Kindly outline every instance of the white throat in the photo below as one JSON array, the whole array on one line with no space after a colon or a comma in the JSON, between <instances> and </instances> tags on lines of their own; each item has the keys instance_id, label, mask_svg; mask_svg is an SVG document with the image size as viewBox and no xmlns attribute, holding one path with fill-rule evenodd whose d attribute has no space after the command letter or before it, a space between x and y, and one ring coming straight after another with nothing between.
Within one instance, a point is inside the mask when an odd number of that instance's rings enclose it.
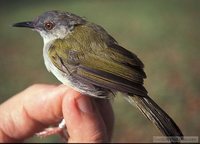
<instances>
[{"instance_id":1,"label":"white throat","mask_svg":"<svg viewBox=\"0 0 200 144\"><path fill-rule=\"evenodd\" d=\"M67 27L61 26L60 25L59 29L52 29L52 30L48 32L44 31L38 31L43 39L44 45L50 42L52 42L57 39L62 39L66 37L70 32L68 29L65 28Z\"/></svg>"}]
</instances>

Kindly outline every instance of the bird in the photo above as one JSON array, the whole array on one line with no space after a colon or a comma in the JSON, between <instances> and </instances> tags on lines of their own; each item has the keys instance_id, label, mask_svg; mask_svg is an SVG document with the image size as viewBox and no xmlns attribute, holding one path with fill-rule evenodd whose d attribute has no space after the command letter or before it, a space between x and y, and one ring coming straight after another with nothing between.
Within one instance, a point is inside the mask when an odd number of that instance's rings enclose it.
<instances>
[{"instance_id":1,"label":"bird","mask_svg":"<svg viewBox=\"0 0 200 144\"><path fill-rule=\"evenodd\" d=\"M183 137L183 134L172 118L159 106L150 97L144 85L144 79L147 77L144 71L144 64L137 56L137 55L121 46L103 27L87 20L87 19L72 13L58 10L53 10L45 12L31 21L20 22L13 25L15 27L23 27L30 28L38 32L43 39L44 44L43 49L43 56L45 65L48 71L52 73L58 80L64 84L85 95L97 98L109 99L118 92L122 93L124 98L142 112L142 114L156 126L164 136L171 137ZM59 125L61 129L64 127L64 121L61 122L63 123Z\"/></svg>"}]
</instances>

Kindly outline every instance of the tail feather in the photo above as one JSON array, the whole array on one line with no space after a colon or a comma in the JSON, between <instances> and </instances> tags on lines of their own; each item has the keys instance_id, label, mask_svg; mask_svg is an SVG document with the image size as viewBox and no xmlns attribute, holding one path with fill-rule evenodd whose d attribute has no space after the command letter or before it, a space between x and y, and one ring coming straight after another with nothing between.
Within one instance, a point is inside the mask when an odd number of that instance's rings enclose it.
<instances>
[{"instance_id":1,"label":"tail feather","mask_svg":"<svg viewBox=\"0 0 200 144\"><path fill-rule=\"evenodd\" d=\"M169 115L160 108L149 96L145 97L137 96L128 96L127 99L130 103L136 106L145 116L146 117L155 124L155 125L163 134L164 135L170 137L183 137L183 135L180 129L179 128Z\"/></svg>"}]
</instances>

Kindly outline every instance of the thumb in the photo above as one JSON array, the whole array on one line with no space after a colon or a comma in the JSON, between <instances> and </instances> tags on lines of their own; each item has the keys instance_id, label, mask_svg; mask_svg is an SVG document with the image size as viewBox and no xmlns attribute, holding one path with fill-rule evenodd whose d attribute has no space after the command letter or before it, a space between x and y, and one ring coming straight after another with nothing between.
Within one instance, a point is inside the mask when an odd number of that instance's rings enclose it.
<instances>
[{"instance_id":1,"label":"thumb","mask_svg":"<svg viewBox=\"0 0 200 144\"><path fill-rule=\"evenodd\" d=\"M63 113L64 118L66 123L67 129L69 136L68 142L104 142L108 141L106 129L106 127L102 118L95 103L94 98L87 96L82 95L79 93L73 90L69 90L64 97L62 105Z\"/></svg>"}]
</instances>

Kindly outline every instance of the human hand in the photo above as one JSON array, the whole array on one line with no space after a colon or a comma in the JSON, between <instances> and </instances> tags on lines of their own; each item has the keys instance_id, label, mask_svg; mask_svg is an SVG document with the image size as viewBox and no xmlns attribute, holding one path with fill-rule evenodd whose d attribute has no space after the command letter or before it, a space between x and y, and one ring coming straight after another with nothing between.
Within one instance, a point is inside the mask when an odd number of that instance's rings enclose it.
<instances>
[{"instance_id":1,"label":"human hand","mask_svg":"<svg viewBox=\"0 0 200 144\"><path fill-rule=\"evenodd\" d=\"M110 141L112 134L114 119L113 113L111 105L108 100L102 99L95 99L91 97L85 96L63 85L58 86L52 85L38 84L29 87L20 93L16 95L0 105L0 142L19 142L24 140L32 136L36 133L41 131L51 125L58 124L64 117L66 124L67 129L69 136L68 142L106 142Z\"/></svg>"}]
</instances>

